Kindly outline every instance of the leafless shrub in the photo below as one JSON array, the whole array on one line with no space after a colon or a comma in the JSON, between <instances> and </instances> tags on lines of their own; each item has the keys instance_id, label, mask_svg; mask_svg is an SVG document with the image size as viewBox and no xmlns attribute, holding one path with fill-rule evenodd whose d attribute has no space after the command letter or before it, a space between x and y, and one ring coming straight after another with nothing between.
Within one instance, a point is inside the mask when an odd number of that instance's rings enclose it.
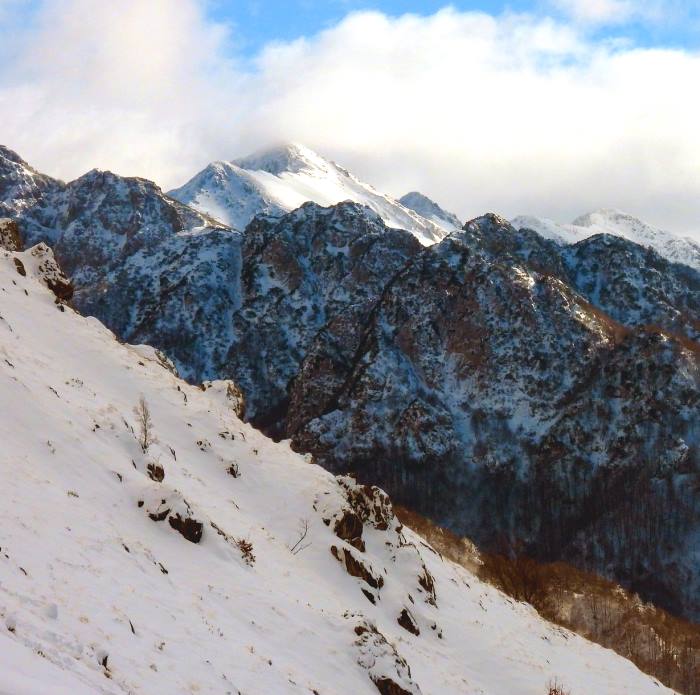
<instances>
[{"instance_id":1,"label":"leafless shrub","mask_svg":"<svg viewBox=\"0 0 700 695\"><path fill-rule=\"evenodd\" d=\"M153 429L153 424L148 404L143 394L134 409L134 413L137 420L138 434L137 438L143 452L146 453L155 440Z\"/></svg>"},{"instance_id":2,"label":"leafless shrub","mask_svg":"<svg viewBox=\"0 0 700 695\"><path fill-rule=\"evenodd\" d=\"M571 695L571 691L565 690L563 685L556 678L549 681L547 688L547 695Z\"/></svg>"},{"instance_id":3,"label":"leafless shrub","mask_svg":"<svg viewBox=\"0 0 700 695\"><path fill-rule=\"evenodd\" d=\"M289 548L292 554L296 555L311 545L311 543L303 543L307 537L309 529L309 523L308 519L300 519L298 533L299 533L299 537L295 544Z\"/></svg>"},{"instance_id":4,"label":"leafless shrub","mask_svg":"<svg viewBox=\"0 0 700 695\"><path fill-rule=\"evenodd\" d=\"M255 561L255 557L253 553L253 546L251 542L246 539L240 538L235 540L236 545L239 549L244 560L249 566L253 565Z\"/></svg>"}]
</instances>

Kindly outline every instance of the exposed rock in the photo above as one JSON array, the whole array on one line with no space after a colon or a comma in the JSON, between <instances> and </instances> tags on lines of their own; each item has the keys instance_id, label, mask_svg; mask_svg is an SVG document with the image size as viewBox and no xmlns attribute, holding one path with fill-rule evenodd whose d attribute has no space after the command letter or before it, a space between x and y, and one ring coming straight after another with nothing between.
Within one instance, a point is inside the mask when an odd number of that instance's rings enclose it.
<instances>
[{"instance_id":1,"label":"exposed rock","mask_svg":"<svg viewBox=\"0 0 700 695\"><path fill-rule=\"evenodd\" d=\"M23 250L23 248L18 225L14 220L7 218L0 218L0 248L14 252Z\"/></svg>"},{"instance_id":2,"label":"exposed rock","mask_svg":"<svg viewBox=\"0 0 700 695\"><path fill-rule=\"evenodd\" d=\"M374 575L374 574L361 559L355 557L351 550L344 548L339 548L333 544L330 549L332 554L344 567L349 575L363 580L371 587L375 589L380 589L384 586L384 581L383 577Z\"/></svg>"},{"instance_id":3,"label":"exposed rock","mask_svg":"<svg viewBox=\"0 0 700 695\"><path fill-rule=\"evenodd\" d=\"M178 513L169 517L168 521L171 527L179 532L184 538L193 543L199 543L202 537L203 531L203 524L195 519L188 517L183 517Z\"/></svg>"},{"instance_id":4,"label":"exposed rock","mask_svg":"<svg viewBox=\"0 0 700 695\"><path fill-rule=\"evenodd\" d=\"M422 570L418 578L419 584L428 595L427 602L433 605L437 606L437 599L434 578L427 568L426 568L424 563L422 566Z\"/></svg>"},{"instance_id":5,"label":"exposed rock","mask_svg":"<svg viewBox=\"0 0 700 695\"><path fill-rule=\"evenodd\" d=\"M149 462L147 465L147 471L148 475L153 481L158 482L163 482L165 475L164 467L160 464L155 462Z\"/></svg>"},{"instance_id":6,"label":"exposed rock","mask_svg":"<svg viewBox=\"0 0 700 695\"><path fill-rule=\"evenodd\" d=\"M55 259L53 253L49 247L43 243L39 243L28 251L36 261L36 273L46 284L60 302L67 302L71 300L74 293L74 289L72 283L66 276Z\"/></svg>"},{"instance_id":7,"label":"exposed rock","mask_svg":"<svg viewBox=\"0 0 700 695\"><path fill-rule=\"evenodd\" d=\"M379 632L374 624L364 621L355 627L354 631L357 637L354 644L358 652L358 663L367 670L370 678L382 695L421 695L421 688L412 680L410 667L404 658L399 655L395 647L387 641L383 634Z\"/></svg>"},{"instance_id":8,"label":"exposed rock","mask_svg":"<svg viewBox=\"0 0 700 695\"><path fill-rule=\"evenodd\" d=\"M27 275L25 267L21 260L17 258L14 258L14 263L18 274L24 277Z\"/></svg>"},{"instance_id":9,"label":"exposed rock","mask_svg":"<svg viewBox=\"0 0 700 695\"><path fill-rule=\"evenodd\" d=\"M161 511L157 512L149 512L148 515L153 521L158 522L164 521L169 515L171 510L168 508L166 508Z\"/></svg>"},{"instance_id":10,"label":"exposed rock","mask_svg":"<svg viewBox=\"0 0 700 695\"><path fill-rule=\"evenodd\" d=\"M392 524L400 527L400 523L396 522L390 498L384 491L374 485L358 485L352 477L346 476L340 476L337 481L345 491L350 507L363 524L369 524L377 530L387 530Z\"/></svg>"},{"instance_id":11,"label":"exposed rock","mask_svg":"<svg viewBox=\"0 0 700 695\"><path fill-rule=\"evenodd\" d=\"M365 545L362 539L363 523L361 519L351 510L345 510L340 518L336 520L334 527L334 532L340 539L344 540L363 553L365 549Z\"/></svg>"},{"instance_id":12,"label":"exposed rock","mask_svg":"<svg viewBox=\"0 0 700 695\"><path fill-rule=\"evenodd\" d=\"M408 609L404 608L401 613L397 621L399 625L409 632L417 636L420 635L420 630L416 624L415 620Z\"/></svg>"},{"instance_id":13,"label":"exposed rock","mask_svg":"<svg viewBox=\"0 0 700 695\"><path fill-rule=\"evenodd\" d=\"M230 380L223 380L219 381L204 381L202 384L202 390L218 393L222 399L233 411L239 418L244 419L246 411L245 397L242 391L237 384Z\"/></svg>"}]
</instances>

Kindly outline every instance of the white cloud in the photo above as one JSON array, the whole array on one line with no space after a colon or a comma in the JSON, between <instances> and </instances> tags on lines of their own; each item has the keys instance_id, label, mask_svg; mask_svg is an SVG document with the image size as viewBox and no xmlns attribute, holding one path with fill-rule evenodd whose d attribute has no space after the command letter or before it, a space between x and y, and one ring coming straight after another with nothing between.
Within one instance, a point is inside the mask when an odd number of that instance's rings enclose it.
<instances>
[{"instance_id":1,"label":"white cloud","mask_svg":"<svg viewBox=\"0 0 700 695\"><path fill-rule=\"evenodd\" d=\"M268 46L250 66L235 65L229 57L226 30L208 22L197 0L164 0L121 0L117 9L103 2L98 12L91 0L51 0L45 3L40 26L23 35L0 69L0 140L48 172L68 179L93 166L154 178L166 188L181 183L209 160L232 157L280 139L297 139L332 157L371 182L396 195L417 187L465 217L493 209L509 216L526 212L567 220L596 207L620 207L662 226L684 232L700 231L700 128L700 97L694 87L700 72L700 55L678 50L623 49L595 43L571 26L527 15L498 16L444 10L430 17L406 16L392 19L378 13L357 13L317 36Z\"/></svg>"},{"instance_id":2,"label":"white cloud","mask_svg":"<svg viewBox=\"0 0 700 695\"><path fill-rule=\"evenodd\" d=\"M553 0L553 4L560 9L570 14L578 21L597 23L618 23L628 19L637 11L636 3L631 0Z\"/></svg>"}]
</instances>

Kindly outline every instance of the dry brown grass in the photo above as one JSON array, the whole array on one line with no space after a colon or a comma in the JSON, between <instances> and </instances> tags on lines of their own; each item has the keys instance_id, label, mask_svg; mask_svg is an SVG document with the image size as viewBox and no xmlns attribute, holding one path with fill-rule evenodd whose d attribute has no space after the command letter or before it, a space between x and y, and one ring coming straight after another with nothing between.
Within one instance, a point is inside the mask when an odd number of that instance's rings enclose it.
<instances>
[{"instance_id":1,"label":"dry brown grass","mask_svg":"<svg viewBox=\"0 0 700 695\"><path fill-rule=\"evenodd\" d=\"M437 526L417 513L398 506L395 510L400 520L421 536L445 557L461 565L517 600L529 602L545 619L560 625L629 659L645 672L684 695L700 695L700 626L674 616L650 604L645 604L635 595L630 594L613 582L563 563L540 563L524 556L508 557L503 555L480 553L471 542Z\"/></svg>"}]
</instances>

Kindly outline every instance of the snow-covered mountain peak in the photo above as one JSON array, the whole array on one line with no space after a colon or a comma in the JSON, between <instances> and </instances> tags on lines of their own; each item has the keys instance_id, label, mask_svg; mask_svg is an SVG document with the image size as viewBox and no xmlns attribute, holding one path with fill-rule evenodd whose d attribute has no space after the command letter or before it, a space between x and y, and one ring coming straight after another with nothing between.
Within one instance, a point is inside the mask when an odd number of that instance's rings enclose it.
<instances>
[{"instance_id":1,"label":"snow-covered mountain peak","mask_svg":"<svg viewBox=\"0 0 700 695\"><path fill-rule=\"evenodd\" d=\"M671 236L671 234L647 224L633 215L617 209L608 208L598 210L581 215L572 222L573 226L591 229L599 233L609 233L628 238L638 243L642 243L646 240L651 244L659 239Z\"/></svg>"},{"instance_id":2,"label":"snow-covered mountain peak","mask_svg":"<svg viewBox=\"0 0 700 695\"><path fill-rule=\"evenodd\" d=\"M431 199L420 192L412 191L400 198L399 202L405 206L437 224L449 233L457 229L461 229L462 224L455 214L447 211Z\"/></svg>"},{"instance_id":3,"label":"snow-covered mountain peak","mask_svg":"<svg viewBox=\"0 0 700 695\"><path fill-rule=\"evenodd\" d=\"M687 265L700 270L700 244L690 238L677 235L650 225L630 214L617 209L607 208L588 213L578 217L570 224L561 224L551 219L533 216L518 216L512 220L513 226L519 229L526 228L534 230L543 236L565 244L572 244L597 234L609 234L627 239L643 246L651 247L662 256L673 262Z\"/></svg>"},{"instance_id":4,"label":"snow-covered mountain peak","mask_svg":"<svg viewBox=\"0 0 700 695\"><path fill-rule=\"evenodd\" d=\"M258 151L246 157L233 160L233 163L243 169L251 171L265 171L273 175L278 176L284 172L297 173L303 170L316 170L327 172L331 170L333 164L312 150L298 143L288 143Z\"/></svg>"},{"instance_id":5,"label":"snow-covered mountain peak","mask_svg":"<svg viewBox=\"0 0 700 695\"><path fill-rule=\"evenodd\" d=\"M389 227L404 229L412 233L426 246L442 239L450 231L434 220L427 218L363 182L344 168L299 144L284 144L229 162L212 163L183 186L170 192L172 197L237 229L243 230L255 215L261 214L278 216L297 208L306 202L314 202L322 206L328 206L349 200L365 205L375 211Z\"/></svg>"}]
</instances>

